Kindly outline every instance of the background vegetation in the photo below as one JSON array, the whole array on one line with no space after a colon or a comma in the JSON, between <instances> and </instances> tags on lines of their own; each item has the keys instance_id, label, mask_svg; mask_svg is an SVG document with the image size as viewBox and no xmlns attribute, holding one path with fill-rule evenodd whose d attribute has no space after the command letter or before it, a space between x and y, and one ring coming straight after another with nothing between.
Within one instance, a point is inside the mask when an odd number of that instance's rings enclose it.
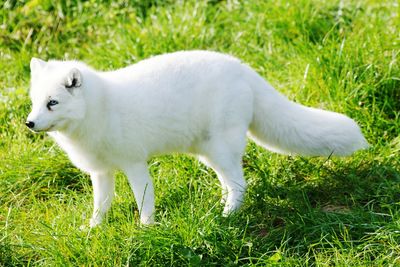
<instances>
[{"instance_id":1,"label":"background vegetation","mask_svg":"<svg viewBox=\"0 0 400 267\"><path fill-rule=\"evenodd\" d=\"M238 1L169 1L143 0L92 1L9 0L1 2L0 23L0 266L32 265L65 266L101 265L162 266L235 266L240 265L255 266L276 265L299 266L355 266L376 265L394 266L400 264L400 136L399 5L397 1L362 0ZM29 80L29 62L31 57L83 60L94 67L104 70L118 68L154 55L184 49L205 49L225 52L241 58L269 80L277 89L298 102L347 114L359 123L372 147L347 158L308 158L281 156L264 150L249 142L243 163L249 187L243 208L230 218L221 218L220 193L215 173L191 158L180 155L158 157L149 161L156 188L157 225L145 228L140 226L133 196L124 175L117 174L116 198L106 221L101 227L89 231L79 226L87 225L92 209L92 196L89 178L71 165L64 153L45 135L30 133L23 124L31 106L28 96Z\"/></svg>"}]
</instances>

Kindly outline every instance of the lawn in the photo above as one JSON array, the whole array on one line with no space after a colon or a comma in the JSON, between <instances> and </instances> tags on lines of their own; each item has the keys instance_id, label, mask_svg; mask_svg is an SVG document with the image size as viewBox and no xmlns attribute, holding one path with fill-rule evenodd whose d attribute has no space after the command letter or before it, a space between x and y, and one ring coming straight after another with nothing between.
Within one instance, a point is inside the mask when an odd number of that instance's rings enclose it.
<instances>
[{"instance_id":1,"label":"lawn","mask_svg":"<svg viewBox=\"0 0 400 267\"><path fill-rule=\"evenodd\" d=\"M8 0L1 2L0 20L0 266L117 266L121 265L140 266L400 266L400 24L399 5L397 1L363 0L238 1L234 0L184 1L139 0L93 1ZM44 134L33 134L23 125L30 108L29 91L29 63L31 57L83 60L97 69L108 70L125 66L151 56L168 52L193 49L215 50L236 56L254 68L278 90L296 102L347 114L358 122L371 147L346 158L313 158L279 155L265 150L250 142L242 161L249 186L241 211L227 218L221 217L220 192L217 178L212 171L191 157L180 155L168 155L151 159L149 163L156 190L156 225L144 228L138 222L138 211L126 179L121 173L117 173L116 196L104 225L90 230L86 227L92 211L92 191L89 177L74 167L50 138Z\"/></svg>"}]
</instances>

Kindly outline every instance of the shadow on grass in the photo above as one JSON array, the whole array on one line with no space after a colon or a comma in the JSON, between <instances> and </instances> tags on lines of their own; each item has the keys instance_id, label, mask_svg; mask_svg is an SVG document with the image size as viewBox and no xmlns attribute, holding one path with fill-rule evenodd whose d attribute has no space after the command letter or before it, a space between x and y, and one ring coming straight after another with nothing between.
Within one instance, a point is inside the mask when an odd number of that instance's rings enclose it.
<instances>
[{"instance_id":1,"label":"shadow on grass","mask_svg":"<svg viewBox=\"0 0 400 267\"><path fill-rule=\"evenodd\" d=\"M304 255L323 249L363 250L367 243L376 248L362 256L374 259L383 250L388 249L394 241L400 243L400 235L393 232L390 238L387 233L396 228L395 222L400 205L400 173L390 161L383 164L378 162L366 164L362 163L358 166L346 166L339 161L332 165L327 162L322 165L314 163L313 159L296 158L298 159L289 159L290 163L281 167L274 178L265 176L255 178L249 189L245 205L234 221L239 224L246 220L249 228L248 236L254 237L253 253L258 250L259 254L278 249L284 250L289 254L293 253Z\"/></svg>"}]
</instances>

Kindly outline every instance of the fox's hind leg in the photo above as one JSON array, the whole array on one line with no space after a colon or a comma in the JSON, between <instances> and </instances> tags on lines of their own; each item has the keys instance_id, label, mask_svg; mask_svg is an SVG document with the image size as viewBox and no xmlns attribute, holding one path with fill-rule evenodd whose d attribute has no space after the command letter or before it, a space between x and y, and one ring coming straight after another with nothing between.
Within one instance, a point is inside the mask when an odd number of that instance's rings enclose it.
<instances>
[{"instance_id":1,"label":"fox's hind leg","mask_svg":"<svg viewBox=\"0 0 400 267\"><path fill-rule=\"evenodd\" d=\"M208 159L210 158L205 156L201 156L200 155L199 160L208 167L213 169L215 173L216 173L221 186L221 194L222 192L221 204L225 205L226 201L227 203L228 189L221 174L216 172L216 168L214 163Z\"/></svg>"},{"instance_id":2,"label":"fox's hind leg","mask_svg":"<svg viewBox=\"0 0 400 267\"><path fill-rule=\"evenodd\" d=\"M222 190L222 198L221 203L225 203L223 214L227 215L239 208L241 206L246 188L246 182L243 176L243 172L242 167L240 161L234 158L227 157L222 155L217 156L213 156L202 157L202 162L207 162L207 165L211 167L216 173L221 184Z\"/></svg>"},{"instance_id":3,"label":"fox's hind leg","mask_svg":"<svg viewBox=\"0 0 400 267\"><path fill-rule=\"evenodd\" d=\"M253 92L246 82L240 75L224 84L219 84L221 87L216 90L212 98L208 99L206 116L209 116L209 122L203 130L207 132L206 137L200 140L196 147L195 152L200 155L200 160L210 167L215 171L222 186L222 202L225 202L224 216L239 208L242 203L244 194L246 187L246 182L243 176L242 161L242 157L244 153L246 144L246 136L248 128L253 116Z\"/></svg>"},{"instance_id":4,"label":"fox's hind leg","mask_svg":"<svg viewBox=\"0 0 400 267\"><path fill-rule=\"evenodd\" d=\"M217 175L222 187L222 202L225 203L223 214L227 215L239 208L242 204L244 193L246 189L246 182L243 176L243 171L241 162L246 142L246 133L244 129L242 130L236 128L225 132L219 136L215 136L202 148L205 148L204 152L200 160L213 169Z\"/></svg>"}]
</instances>

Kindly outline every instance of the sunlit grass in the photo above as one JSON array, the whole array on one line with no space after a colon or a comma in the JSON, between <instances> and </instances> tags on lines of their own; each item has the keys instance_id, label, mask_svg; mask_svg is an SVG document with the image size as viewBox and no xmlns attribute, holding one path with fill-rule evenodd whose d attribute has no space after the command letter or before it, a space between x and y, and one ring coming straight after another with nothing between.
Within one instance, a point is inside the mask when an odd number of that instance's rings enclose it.
<instances>
[{"instance_id":1,"label":"sunlit grass","mask_svg":"<svg viewBox=\"0 0 400 267\"><path fill-rule=\"evenodd\" d=\"M320 0L282 1L146 1L112 1L108 4L92 1L5 1L0 10L0 223L0 265L10 266L21 265L71 266L96 265L186 266L286 265L393 266L400 264L400 187L399 132L400 126L399 9L395 1L324 1ZM88 177L72 166L65 154L46 135L29 133L23 123L31 107L27 92L29 85L29 62L31 57L83 60L94 67L105 70L125 66L150 56L183 49L207 49L229 53L242 59L270 81L279 90L297 102L344 113L355 119L361 126L372 147L347 158L308 158L281 156L264 150L250 142L243 163L249 187L243 208L229 218L221 218L220 189L214 173L190 157L175 155L154 158L149 163L156 190L157 224L150 227L140 227L133 196L124 175L117 173L116 198L104 224L98 228L90 230L86 227L92 210L91 184Z\"/></svg>"}]
</instances>

